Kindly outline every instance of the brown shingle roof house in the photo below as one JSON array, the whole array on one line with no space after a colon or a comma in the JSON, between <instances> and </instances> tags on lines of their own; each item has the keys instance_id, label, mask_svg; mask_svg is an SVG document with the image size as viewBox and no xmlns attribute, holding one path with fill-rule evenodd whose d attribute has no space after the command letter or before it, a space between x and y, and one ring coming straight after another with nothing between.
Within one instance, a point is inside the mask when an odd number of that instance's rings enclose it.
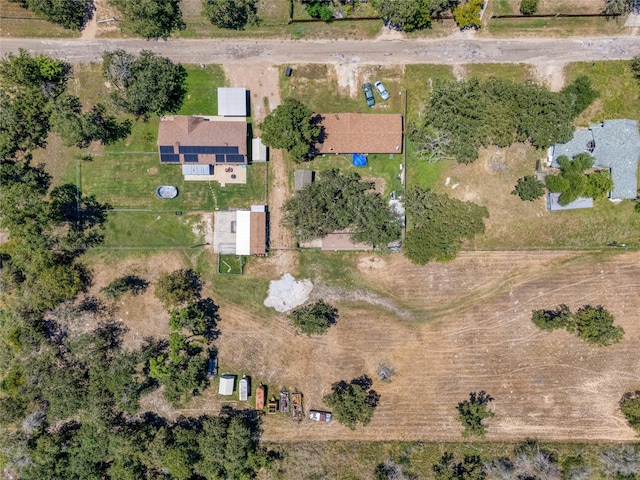
<instances>
[{"instance_id":1,"label":"brown shingle roof house","mask_svg":"<svg viewBox=\"0 0 640 480\"><path fill-rule=\"evenodd\" d=\"M320 154L327 154L331 153L340 154L360 153L364 154L383 153L402 153L403 118L398 114L375 114L339 113L337 114L320 114L321 118L320 125L324 128L320 140L315 146Z\"/></svg>"},{"instance_id":2,"label":"brown shingle roof house","mask_svg":"<svg viewBox=\"0 0 640 480\"><path fill-rule=\"evenodd\" d=\"M235 118L192 116L165 116L160 119L158 134L158 144L161 163L176 164L208 164L213 165L236 164L247 164L247 126L246 119L241 117Z\"/></svg>"}]
</instances>

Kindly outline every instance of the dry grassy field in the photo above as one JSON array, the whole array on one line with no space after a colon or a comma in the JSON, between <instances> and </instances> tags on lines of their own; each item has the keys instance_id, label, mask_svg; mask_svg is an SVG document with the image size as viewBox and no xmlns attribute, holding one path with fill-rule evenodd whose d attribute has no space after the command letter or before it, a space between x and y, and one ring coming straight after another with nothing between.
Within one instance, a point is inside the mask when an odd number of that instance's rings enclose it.
<instances>
[{"instance_id":1,"label":"dry grassy field","mask_svg":"<svg viewBox=\"0 0 640 480\"><path fill-rule=\"evenodd\" d=\"M233 304L216 294L225 276L207 277L209 293L221 307L221 336L217 343L222 368L252 375L255 387L262 380L276 393L279 388L300 389L304 394L305 408L323 408L322 399L334 381L367 374L376 379L376 368L384 361L398 372L391 383L373 382L382 398L370 426L352 432L337 423L322 425L306 421L298 424L283 416L265 417L263 438L268 441L317 440L459 440L461 431L455 406L471 392L483 389L495 397L495 418L488 420L488 440L519 440L530 437L561 441L632 441L635 437L616 406L623 392L638 388L640 337L638 288L640 284L639 253L600 253L552 252L463 252L455 262L415 267L400 256L354 255L345 265L362 288L375 288L377 297L393 302L395 309L362 301L339 301L340 321L326 336L311 338L295 335L285 318L258 306ZM604 304L627 331L622 343L607 348L591 346L563 331L548 333L537 330L530 320L532 309L554 307L562 302L573 308L586 304ZM120 307L120 317L128 324L130 341L151 334L166 336L166 318L150 293ZM280 253L268 259L253 259L246 267L244 278L248 296L263 298L259 289L266 293L264 278L276 278L286 270L296 274L297 253ZM180 413L193 415L218 411L221 401L214 385L179 412L172 411L157 392L143 402L143 406L173 418ZM183 260L179 255L164 253L162 257L133 260L123 268L136 271L152 280L156 274L148 265L167 270L178 267ZM107 273L108 265L94 265L95 269ZM399 319L398 311L404 312L410 319ZM312 278L317 284L329 279Z\"/></svg>"}]
</instances>

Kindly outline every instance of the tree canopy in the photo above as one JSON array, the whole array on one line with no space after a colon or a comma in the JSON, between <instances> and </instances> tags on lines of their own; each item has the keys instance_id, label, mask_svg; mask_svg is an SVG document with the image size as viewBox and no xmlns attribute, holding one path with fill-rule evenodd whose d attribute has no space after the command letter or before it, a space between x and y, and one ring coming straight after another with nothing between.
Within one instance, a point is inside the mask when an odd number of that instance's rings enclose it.
<instances>
[{"instance_id":1,"label":"tree canopy","mask_svg":"<svg viewBox=\"0 0 640 480\"><path fill-rule=\"evenodd\" d=\"M330 326L336 323L338 316L338 310L334 307L326 303L322 299L312 303L296 308L288 316L292 324L302 333L309 335L317 335L326 333Z\"/></svg>"},{"instance_id":2,"label":"tree canopy","mask_svg":"<svg viewBox=\"0 0 640 480\"><path fill-rule=\"evenodd\" d=\"M239 30L243 30L246 26L258 23L259 19L257 15L257 0L202 0L202 14L214 25L220 28Z\"/></svg>"},{"instance_id":3,"label":"tree canopy","mask_svg":"<svg viewBox=\"0 0 640 480\"><path fill-rule=\"evenodd\" d=\"M328 406L333 409L333 414L338 421L352 430L354 430L359 423L365 426L369 424L379 401L380 396L375 390L371 389L372 383L371 379L367 376L363 376L352 380L349 384L343 380L332 385L332 392L324 397L324 403Z\"/></svg>"},{"instance_id":4,"label":"tree canopy","mask_svg":"<svg viewBox=\"0 0 640 480\"><path fill-rule=\"evenodd\" d=\"M613 315L600 305L595 307L588 305L583 306L574 313L565 305L561 305L553 310L533 310L532 321L537 327L543 330L550 331L564 327L569 333L576 333L578 337L592 344L607 346L619 342L625 333L622 327L613 325L614 319Z\"/></svg>"},{"instance_id":5,"label":"tree canopy","mask_svg":"<svg viewBox=\"0 0 640 480\"><path fill-rule=\"evenodd\" d=\"M538 180L535 176L529 175L517 180L517 184L511 194L519 196L522 201L533 201L544 195L544 184Z\"/></svg>"},{"instance_id":6,"label":"tree canopy","mask_svg":"<svg viewBox=\"0 0 640 480\"><path fill-rule=\"evenodd\" d=\"M337 169L319 173L317 180L300 191L293 197L287 200L283 207L284 213L283 224L292 231L300 242L324 236L338 230L351 229L351 239L357 242L365 242L375 245L385 246L390 242L400 238L400 221L381 196L371 191L373 185L369 182L362 181L358 173L352 172L342 176Z\"/></svg>"},{"instance_id":7,"label":"tree canopy","mask_svg":"<svg viewBox=\"0 0 640 480\"><path fill-rule=\"evenodd\" d=\"M591 169L595 159L587 152L575 155L572 160L565 156L559 156L558 161L561 170L559 174L551 174L547 175L545 182L549 191L561 194L558 201L560 205L566 205L581 197L589 197L595 199L605 197L614 187L613 182L607 170L596 171L589 174L585 174L585 170Z\"/></svg>"},{"instance_id":8,"label":"tree canopy","mask_svg":"<svg viewBox=\"0 0 640 480\"><path fill-rule=\"evenodd\" d=\"M311 109L295 99L288 97L274 111L269 114L259 126L262 133L262 142L269 147L286 149L297 163L312 159L315 155L315 145L321 133L321 127L317 124L318 120Z\"/></svg>"},{"instance_id":9,"label":"tree canopy","mask_svg":"<svg viewBox=\"0 0 640 480\"><path fill-rule=\"evenodd\" d=\"M471 163L478 157L478 147L493 145L501 147L510 145L516 141L530 141L536 148L545 148L556 143L571 140L573 133L573 120L597 95L586 78L581 77L557 93L530 82L522 84L495 78L481 81L477 79L457 82L436 82L424 113L424 124L444 133L447 140L446 152L454 156L462 163Z\"/></svg>"},{"instance_id":10,"label":"tree canopy","mask_svg":"<svg viewBox=\"0 0 640 480\"><path fill-rule=\"evenodd\" d=\"M203 285L200 274L191 269L180 269L175 271L162 273L156 283L155 288L155 295L163 304L166 308L179 307L196 300L200 297Z\"/></svg>"},{"instance_id":11,"label":"tree canopy","mask_svg":"<svg viewBox=\"0 0 640 480\"><path fill-rule=\"evenodd\" d=\"M181 107L187 90L186 84L187 72L181 64L175 64L167 58L159 56L148 50L142 50L138 56L127 53L122 49L103 53L103 76L117 89L110 95L114 103L125 111L138 117L147 118L150 114L163 115L167 113L177 113Z\"/></svg>"},{"instance_id":12,"label":"tree canopy","mask_svg":"<svg viewBox=\"0 0 640 480\"><path fill-rule=\"evenodd\" d=\"M8 0L9 2L18 3L24 8L28 8L37 15L51 22L61 25L65 28L73 30L80 30L84 25L85 19L91 11L88 0Z\"/></svg>"},{"instance_id":13,"label":"tree canopy","mask_svg":"<svg viewBox=\"0 0 640 480\"><path fill-rule=\"evenodd\" d=\"M183 20L180 5L180 0L108 0L109 4L117 8L122 13L123 19L123 29L134 35L141 36L149 39L156 38L168 38L174 32L185 29L186 25Z\"/></svg>"},{"instance_id":14,"label":"tree canopy","mask_svg":"<svg viewBox=\"0 0 640 480\"><path fill-rule=\"evenodd\" d=\"M630 426L640 434L640 390L633 392L628 392L624 394L620 401L620 407L622 412L625 416Z\"/></svg>"},{"instance_id":15,"label":"tree canopy","mask_svg":"<svg viewBox=\"0 0 640 480\"><path fill-rule=\"evenodd\" d=\"M471 392L468 400L459 403L457 408L459 415L459 419L464 428L463 436L484 436L486 432L486 427L482 422L484 419L493 417L494 413L488 410L488 404L494 399L484 391L478 392Z\"/></svg>"},{"instance_id":16,"label":"tree canopy","mask_svg":"<svg viewBox=\"0 0 640 480\"><path fill-rule=\"evenodd\" d=\"M430 0L380 0L378 7L381 16L386 23L404 31L409 32L430 27L431 21Z\"/></svg>"},{"instance_id":17,"label":"tree canopy","mask_svg":"<svg viewBox=\"0 0 640 480\"><path fill-rule=\"evenodd\" d=\"M453 16L460 29L465 29L472 28L477 29L481 27L481 21L480 14L484 0L466 0L466 3L458 6L453 9Z\"/></svg>"},{"instance_id":18,"label":"tree canopy","mask_svg":"<svg viewBox=\"0 0 640 480\"><path fill-rule=\"evenodd\" d=\"M432 260L445 261L454 259L461 246L464 239L470 239L474 236L484 232L484 219L489 216L486 208L470 202L464 202L427 189L416 188L407 192L404 201L408 222L408 227L403 245L404 255L414 263L423 265Z\"/></svg>"}]
</instances>

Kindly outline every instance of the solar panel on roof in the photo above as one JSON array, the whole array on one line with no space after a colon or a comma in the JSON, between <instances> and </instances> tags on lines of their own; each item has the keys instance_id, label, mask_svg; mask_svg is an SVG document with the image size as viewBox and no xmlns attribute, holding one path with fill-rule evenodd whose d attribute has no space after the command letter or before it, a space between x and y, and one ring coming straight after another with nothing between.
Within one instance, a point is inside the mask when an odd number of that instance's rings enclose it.
<instances>
[{"instance_id":1,"label":"solar panel on roof","mask_svg":"<svg viewBox=\"0 0 640 480\"><path fill-rule=\"evenodd\" d=\"M226 162L229 163L244 163L245 159L244 155L234 154L227 154L226 157Z\"/></svg>"},{"instance_id":2,"label":"solar panel on roof","mask_svg":"<svg viewBox=\"0 0 640 480\"><path fill-rule=\"evenodd\" d=\"M179 146L178 150L180 154L238 154L239 150L237 146ZM172 151L166 153L174 153Z\"/></svg>"},{"instance_id":3,"label":"solar panel on roof","mask_svg":"<svg viewBox=\"0 0 640 480\"><path fill-rule=\"evenodd\" d=\"M188 163L197 163L199 159L197 154L185 154L184 157L184 161Z\"/></svg>"},{"instance_id":4,"label":"solar panel on roof","mask_svg":"<svg viewBox=\"0 0 640 480\"><path fill-rule=\"evenodd\" d=\"M216 153L215 158L216 163L223 163L225 160L225 156L222 154L217 154Z\"/></svg>"},{"instance_id":5,"label":"solar panel on roof","mask_svg":"<svg viewBox=\"0 0 640 480\"><path fill-rule=\"evenodd\" d=\"M161 146L159 147L161 155L162 154L173 154L174 152L174 147L172 146Z\"/></svg>"},{"instance_id":6,"label":"solar panel on roof","mask_svg":"<svg viewBox=\"0 0 640 480\"><path fill-rule=\"evenodd\" d=\"M175 154L161 154L160 157L160 161L163 163L179 163L179 155Z\"/></svg>"}]
</instances>

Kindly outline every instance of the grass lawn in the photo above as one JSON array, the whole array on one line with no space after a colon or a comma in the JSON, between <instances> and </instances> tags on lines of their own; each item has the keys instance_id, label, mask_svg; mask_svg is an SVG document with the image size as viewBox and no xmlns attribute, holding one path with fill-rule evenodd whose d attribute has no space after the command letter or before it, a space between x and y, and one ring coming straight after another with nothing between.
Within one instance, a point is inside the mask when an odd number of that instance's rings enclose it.
<instances>
[{"instance_id":1,"label":"grass lawn","mask_svg":"<svg viewBox=\"0 0 640 480\"><path fill-rule=\"evenodd\" d=\"M565 73L567 84L583 74L589 77L595 89L599 91L600 97L584 112L578 117L576 124L585 125L607 119L621 118L640 119L640 82L634 79L631 70L629 61L608 61L606 62L587 62L575 63L568 66Z\"/></svg>"},{"instance_id":2,"label":"grass lawn","mask_svg":"<svg viewBox=\"0 0 640 480\"><path fill-rule=\"evenodd\" d=\"M200 220L200 216L178 215L173 212L129 212L113 211L108 213L108 220L105 230L105 240L102 247L135 247L150 248L189 247L204 243L204 236L197 224Z\"/></svg>"},{"instance_id":3,"label":"grass lawn","mask_svg":"<svg viewBox=\"0 0 640 480\"><path fill-rule=\"evenodd\" d=\"M533 66L525 64L469 64L464 66L465 73L467 78L476 78L483 80L493 77L522 83L528 80L534 80Z\"/></svg>"},{"instance_id":4,"label":"grass lawn","mask_svg":"<svg viewBox=\"0 0 640 480\"><path fill-rule=\"evenodd\" d=\"M594 14L601 13L604 6L602 0L539 0L536 14ZM493 14L498 15L516 15L520 14L519 8L520 4L520 0L497 0L493 2Z\"/></svg>"},{"instance_id":5,"label":"grass lawn","mask_svg":"<svg viewBox=\"0 0 640 480\"><path fill-rule=\"evenodd\" d=\"M0 29L0 37L35 37L54 38L77 37L81 36L79 31L66 29L60 25L50 22L39 17L29 10L21 7L18 3L9 2L8 0L0 0L0 14L1 18Z\"/></svg>"},{"instance_id":6,"label":"grass lawn","mask_svg":"<svg viewBox=\"0 0 640 480\"><path fill-rule=\"evenodd\" d=\"M251 204L264 202L264 189L266 174L266 164L255 164L247 166L247 185L229 184L222 188L217 182L185 181L179 165L160 165L156 154L125 154L120 155L116 154L107 154L94 157L92 162L81 162L81 189L85 195L96 195L99 201L108 203L117 208L132 208L186 210L207 210L245 207ZM175 185L180 193L173 199L159 199L155 193L156 188L161 185Z\"/></svg>"},{"instance_id":7,"label":"grass lawn","mask_svg":"<svg viewBox=\"0 0 640 480\"><path fill-rule=\"evenodd\" d=\"M219 254L218 259L218 273L225 274L239 275L243 273L243 269L247 259L243 256L227 254Z\"/></svg>"},{"instance_id":8,"label":"grass lawn","mask_svg":"<svg viewBox=\"0 0 640 480\"><path fill-rule=\"evenodd\" d=\"M208 115L217 114L217 88L220 87L228 86L223 69L217 65L207 65L202 68L194 65L184 65L188 72L187 84L188 92L179 114L182 115Z\"/></svg>"}]
</instances>

